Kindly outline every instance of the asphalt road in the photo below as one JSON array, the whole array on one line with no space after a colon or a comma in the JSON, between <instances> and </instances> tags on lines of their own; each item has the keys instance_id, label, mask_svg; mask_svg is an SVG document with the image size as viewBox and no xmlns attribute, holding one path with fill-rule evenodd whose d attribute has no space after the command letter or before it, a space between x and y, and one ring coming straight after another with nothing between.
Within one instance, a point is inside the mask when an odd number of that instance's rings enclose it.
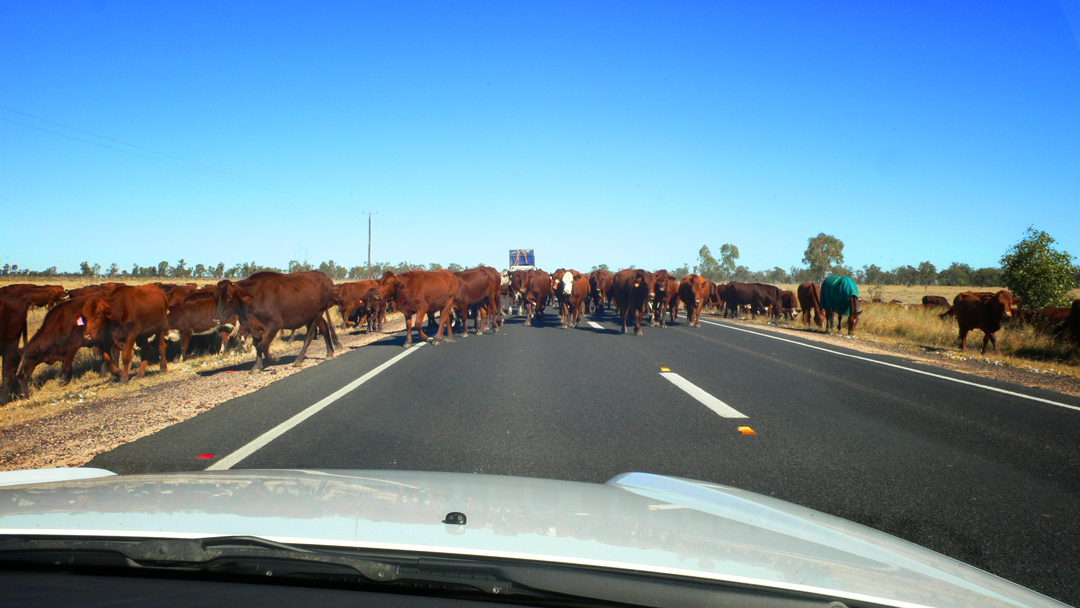
<instances>
[{"instance_id":1,"label":"asphalt road","mask_svg":"<svg viewBox=\"0 0 1080 608\"><path fill-rule=\"evenodd\" d=\"M621 335L612 315L589 319L600 324L561 331L549 307L545 327L529 327L512 318L500 332L404 351L400 333L221 405L194 418L99 456L88 465L128 473L201 469L222 461L275 427L397 356L391 365L243 458L232 468L400 469L469 472L602 482L621 472L644 471L718 482L777 497L868 525L963 561L1075 606L1080 600L1080 410L1018 396L1025 395L1079 408L1079 399L805 341L730 322L645 329L645 336ZM666 369L746 418L724 417L678 386ZM750 426L756 434L741 434L740 426Z\"/></svg>"}]
</instances>

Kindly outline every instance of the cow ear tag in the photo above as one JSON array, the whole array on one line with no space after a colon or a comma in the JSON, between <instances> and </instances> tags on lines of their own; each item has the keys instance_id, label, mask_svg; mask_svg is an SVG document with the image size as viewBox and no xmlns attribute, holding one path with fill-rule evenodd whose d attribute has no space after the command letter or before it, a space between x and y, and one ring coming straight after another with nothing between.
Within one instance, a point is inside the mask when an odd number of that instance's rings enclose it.
<instances>
[{"instance_id":1,"label":"cow ear tag","mask_svg":"<svg viewBox=\"0 0 1080 608\"><path fill-rule=\"evenodd\" d=\"M76 320L76 325L79 326L84 326L85 324L84 317L80 315Z\"/></svg>"}]
</instances>

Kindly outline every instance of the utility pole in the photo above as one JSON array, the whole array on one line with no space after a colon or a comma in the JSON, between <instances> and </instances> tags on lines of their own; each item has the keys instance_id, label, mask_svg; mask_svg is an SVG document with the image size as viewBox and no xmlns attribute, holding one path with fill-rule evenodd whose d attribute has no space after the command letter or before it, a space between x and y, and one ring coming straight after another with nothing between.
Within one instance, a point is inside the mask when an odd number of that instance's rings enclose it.
<instances>
[{"instance_id":1,"label":"utility pole","mask_svg":"<svg viewBox=\"0 0 1080 608\"><path fill-rule=\"evenodd\" d=\"M368 212L369 220L369 234L368 247L367 270L367 278L372 280L371 271L371 252L372 230L372 212Z\"/></svg>"}]
</instances>

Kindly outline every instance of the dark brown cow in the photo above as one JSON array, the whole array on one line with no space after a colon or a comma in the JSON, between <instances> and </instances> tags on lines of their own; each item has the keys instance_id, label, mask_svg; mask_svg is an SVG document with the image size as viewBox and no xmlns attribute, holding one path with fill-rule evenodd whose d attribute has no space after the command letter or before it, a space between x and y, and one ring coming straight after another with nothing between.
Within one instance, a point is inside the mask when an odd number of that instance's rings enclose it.
<instances>
[{"instance_id":1,"label":"dark brown cow","mask_svg":"<svg viewBox=\"0 0 1080 608\"><path fill-rule=\"evenodd\" d=\"M62 362L60 386L65 385L71 380L74 360L80 348L99 345L104 342L104 338L92 341L84 338L84 326L79 326L76 320L81 317L83 308L90 297L85 296L70 300L62 301L47 313L39 329L26 345L16 376L23 387L31 377L36 367L43 363L48 365ZM103 365L101 373L104 377L107 368Z\"/></svg>"},{"instance_id":2,"label":"dark brown cow","mask_svg":"<svg viewBox=\"0 0 1080 608\"><path fill-rule=\"evenodd\" d=\"M15 377L20 360L20 340L24 343L28 343L27 318L29 306L23 300L0 295L0 405L7 403L9 399L11 383ZM27 389L23 381L23 389L17 392L25 393Z\"/></svg>"},{"instance_id":3,"label":"dark brown cow","mask_svg":"<svg viewBox=\"0 0 1080 608\"><path fill-rule=\"evenodd\" d=\"M574 270L569 270L557 277L555 293L560 309L561 327L565 329L571 327L575 328L579 325L586 301L590 293L590 281L588 276Z\"/></svg>"},{"instance_id":4,"label":"dark brown cow","mask_svg":"<svg viewBox=\"0 0 1080 608\"><path fill-rule=\"evenodd\" d=\"M200 290L178 303L169 306L168 310L169 340L179 340L180 344L179 362L183 362L193 335L200 335L217 332L221 339L219 353L224 351L231 337L239 331L240 325L238 315L230 316L224 324L213 321L218 307L214 291L204 291Z\"/></svg>"},{"instance_id":5,"label":"dark brown cow","mask_svg":"<svg viewBox=\"0 0 1080 608\"><path fill-rule=\"evenodd\" d=\"M1063 307L1054 307L1050 306L1042 309L1035 315L1034 324L1037 330L1041 332L1057 333L1066 329L1066 324L1071 312L1071 308Z\"/></svg>"},{"instance_id":6,"label":"dark brown cow","mask_svg":"<svg viewBox=\"0 0 1080 608\"><path fill-rule=\"evenodd\" d=\"M480 266L454 273L460 282L454 299L454 305L462 324L462 337L468 337L467 320L470 311L475 311L474 331L480 336L487 328L489 318L496 334L501 324L501 304L499 290L501 283L501 276L493 267ZM449 335L453 334L452 323L448 329Z\"/></svg>"},{"instance_id":7,"label":"dark brown cow","mask_svg":"<svg viewBox=\"0 0 1080 608\"><path fill-rule=\"evenodd\" d=\"M679 298L683 304L689 325L693 327L700 327L700 314L712 291L706 278L696 274L689 274L681 278L678 288Z\"/></svg>"},{"instance_id":8,"label":"dark brown cow","mask_svg":"<svg viewBox=\"0 0 1080 608\"><path fill-rule=\"evenodd\" d=\"M284 329L295 330L305 326L306 332L304 343L294 362L294 366L300 366L315 334L314 329L321 331L325 341L328 359L334 357L334 346L340 346L333 323L329 321L329 310L333 294L333 282L320 270L286 274L271 272L258 272L241 281L221 280L214 291L218 305L214 320L219 323L237 314L240 322L252 334L256 348L256 359L252 372L262 371L264 364L271 364L274 360L269 347L279 331Z\"/></svg>"},{"instance_id":9,"label":"dark brown cow","mask_svg":"<svg viewBox=\"0 0 1080 608\"><path fill-rule=\"evenodd\" d=\"M1072 334L1074 340L1080 347L1080 299L1077 299L1072 303L1070 315L1066 322Z\"/></svg>"},{"instance_id":10,"label":"dark brown cow","mask_svg":"<svg viewBox=\"0 0 1080 608\"><path fill-rule=\"evenodd\" d=\"M948 299L942 296L930 295L924 295L922 299L922 304L926 307L931 307L938 306L947 308L951 306Z\"/></svg>"},{"instance_id":11,"label":"dark brown cow","mask_svg":"<svg viewBox=\"0 0 1080 608\"><path fill-rule=\"evenodd\" d=\"M730 282L720 288L720 295L728 310L737 318L741 306L749 306L753 318L760 312L767 312L771 308L773 317L778 319L783 306L779 288L770 285L755 283Z\"/></svg>"},{"instance_id":12,"label":"dark brown cow","mask_svg":"<svg viewBox=\"0 0 1080 608\"><path fill-rule=\"evenodd\" d=\"M653 325L659 324L661 328L666 328L668 322L664 317L665 313L670 316L670 323L674 324L677 319L680 298L679 289L680 283L669 276L670 277L663 281L657 280L655 284L654 301L654 316Z\"/></svg>"},{"instance_id":13,"label":"dark brown cow","mask_svg":"<svg viewBox=\"0 0 1080 608\"><path fill-rule=\"evenodd\" d=\"M996 344L995 332L1000 329L1004 319L1011 317L1012 295L1007 291L1003 290L996 293L988 292L964 292L957 295L954 299L952 309L959 324L959 336L961 343L961 350L966 350L966 342L968 334L972 329L980 329L984 334L982 354L986 353L988 343L993 343L996 352L1000 352Z\"/></svg>"},{"instance_id":14,"label":"dark brown cow","mask_svg":"<svg viewBox=\"0 0 1080 608\"><path fill-rule=\"evenodd\" d=\"M802 314L803 324L809 326L810 324L810 313L813 312L814 323L820 328L824 328L824 320L820 304L820 288L816 283L810 282L802 282L797 289L797 297Z\"/></svg>"},{"instance_id":15,"label":"dark brown cow","mask_svg":"<svg viewBox=\"0 0 1080 608\"><path fill-rule=\"evenodd\" d=\"M98 284L99 285L91 285L79 288L68 290L68 295L70 299L82 298L83 297L88 297L92 295L97 295L104 291L111 291L111 289Z\"/></svg>"},{"instance_id":16,"label":"dark brown cow","mask_svg":"<svg viewBox=\"0 0 1080 608\"><path fill-rule=\"evenodd\" d=\"M795 293L787 290L781 290L781 298L784 318L788 320L793 320L798 310L798 301Z\"/></svg>"},{"instance_id":17,"label":"dark brown cow","mask_svg":"<svg viewBox=\"0 0 1080 608\"><path fill-rule=\"evenodd\" d=\"M449 326L455 298L459 284L458 276L447 270L430 271L414 270L399 274L387 270L381 279L378 294L379 299L393 302L396 310L405 316L406 330L406 341L403 346L408 349L412 344L412 331L415 315L415 326L420 340L438 343L442 337L443 331L447 331L447 341L453 341ZM424 333L422 325L425 317L430 312L440 312L439 326L434 337L430 338Z\"/></svg>"},{"instance_id":18,"label":"dark brown cow","mask_svg":"<svg viewBox=\"0 0 1080 608\"><path fill-rule=\"evenodd\" d=\"M651 272L638 269L630 268L615 273L613 291L617 310L622 322L622 333L626 333L627 327L627 317L630 312L634 311L634 319L635 335L643 335L641 324L646 310L650 305L655 288L655 280Z\"/></svg>"},{"instance_id":19,"label":"dark brown cow","mask_svg":"<svg viewBox=\"0 0 1080 608\"><path fill-rule=\"evenodd\" d=\"M360 310L362 314L369 315L369 308L368 293L373 289L378 289L378 281L372 280L360 280L362 281L351 282L335 285L332 290L331 304L337 306L343 320L343 328L348 328L350 321L359 326L359 320L351 321L354 311Z\"/></svg>"},{"instance_id":20,"label":"dark brown cow","mask_svg":"<svg viewBox=\"0 0 1080 608\"><path fill-rule=\"evenodd\" d=\"M535 320L542 324L545 316L545 308L551 294L551 284L550 275L545 271L538 269L525 272L524 278L520 292L526 312L526 324L535 325Z\"/></svg>"},{"instance_id":21,"label":"dark brown cow","mask_svg":"<svg viewBox=\"0 0 1080 608\"><path fill-rule=\"evenodd\" d=\"M514 301L518 306L517 314L523 314L526 310L526 305L524 295L525 288L530 279L530 273L533 271L525 270L518 270L509 274L509 290L512 296L511 307L511 311Z\"/></svg>"},{"instance_id":22,"label":"dark brown cow","mask_svg":"<svg viewBox=\"0 0 1080 608\"><path fill-rule=\"evenodd\" d=\"M51 307L68 296L64 286L57 285L13 284L0 288L0 296L12 298L23 302L29 307Z\"/></svg>"},{"instance_id":23,"label":"dark brown cow","mask_svg":"<svg viewBox=\"0 0 1080 608\"><path fill-rule=\"evenodd\" d=\"M197 283L193 283L183 284L183 285L159 282L155 282L151 284L156 286L166 295L168 306L172 306L181 302L190 295L201 290ZM212 292L212 288L207 289Z\"/></svg>"},{"instance_id":24,"label":"dark brown cow","mask_svg":"<svg viewBox=\"0 0 1080 608\"><path fill-rule=\"evenodd\" d=\"M660 284L674 278L670 274L666 269L660 269L653 273L656 284Z\"/></svg>"},{"instance_id":25,"label":"dark brown cow","mask_svg":"<svg viewBox=\"0 0 1080 608\"><path fill-rule=\"evenodd\" d=\"M136 287L126 286L118 287L106 296L91 296L84 304L81 317L75 320L77 325L85 324L84 333L85 340L94 341L107 334L112 342L106 341L103 351L107 355L110 349L121 351L122 365L119 373L121 382L127 382L136 342L144 354L149 352L149 338L155 335L159 336L158 344L161 373L167 372L166 343L164 336L169 332L167 299L162 290L153 284ZM140 364L137 374L140 379L144 377L148 362L144 359Z\"/></svg>"},{"instance_id":26,"label":"dark brown cow","mask_svg":"<svg viewBox=\"0 0 1080 608\"><path fill-rule=\"evenodd\" d=\"M587 307L597 312L601 311L606 303L610 305L610 300L609 295L613 285L613 276L609 271L602 269L598 269L590 273L590 289L589 304Z\"/></svg>"}]
</instances>

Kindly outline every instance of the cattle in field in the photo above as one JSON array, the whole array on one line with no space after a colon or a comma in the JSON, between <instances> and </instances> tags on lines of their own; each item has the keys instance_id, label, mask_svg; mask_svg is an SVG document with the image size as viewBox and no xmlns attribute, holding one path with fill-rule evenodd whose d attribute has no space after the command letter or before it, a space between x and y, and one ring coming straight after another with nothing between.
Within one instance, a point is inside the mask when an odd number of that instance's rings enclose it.
<instances>
[{"instance_id":1,"label":"cattle in field","mask_svg":"<svg viewBox=\"0 0 1080 608\"><path fill-rule=\"evenodd\" d=\"M784 318L788 320L794 320L798 307L798 301L795 293L787 290L781 290L781 297L783 313Z\"/></svg>"},{"instance_id":2,"label":"cattle in field","mask_svg":"<svg viewBox=\"0 0 1080 608\"><path fill-rule=\"evenodd\" d=\"M924 307L951 307L948 299L942 296L930 295L924 295L922 298L922 303Z\"/></svg>"},{"instance_id":3,"label":"cattle in field","mask_svg":"<svg viewBox=\"0 0 1080 608\"><path fill-rule=\"evenodd\" d=\"M169 306L168 311L169 340L180 342L179 363L186 357L191 338L195 335L218 334L221 340L221 345L218 352L224 352L230 338L240 330L239 316L235 315L218 324L214 319L217 309L215 292L210 290L193 293L180 302Z\"/></svg>"},{"instance_id":4,"label":"cattle in field","mask_svg":"<svg viewBox=\"0 0 1080 608\"><path fill-rule=\"evenodd\" d=\"M315 334L314 329L321 331L325 341L328 358L334 357L334 347L339 345L333 323L328 319L333 293L333 282L321 271L310 271L287 274L266 271L252 274L248 278L238 281L222 280L216 285L215 294L218 307L213 320L220 324L235 314L252 336L256 346L256 358L252 371L256 373L275 360L269 348L280 330L306 328L305 341L293 364L300 367Z\"/></svg>"},{"instance_id":5,"label":"cattle in field","mask_svg":"<svg viewBox=\"0 0 1080 608\"><path fill-rule=\"evenodd\" d=\"M1034 324L1037 330L1041 332L1054 333L1067 329L1066 323L1071 313L1071 308L1065 307L1056 307L1048 306L1037 312L1034 318Z\"/></svg>"},{"instance_id":6,"label":"cattle in field","mask_svg":"<svg viewBox=\"0 0 1080 608\"><path fill-rule=\"evenodd\" d=\"M1070 331L1075 342L1080 346L1080 298L1073 301L1070 311L1070 315L1066 321L1066 324Z\"/></svg>"},{"instance_id":7,"label":"cattle in field","mask_svg":"<svg viewBox=\"0 0 1080 608\"><path fill-rule=\"evenodd\" d=\"M620 271L614 275L613 291L617 310L622 322L622 333L626 333L627 327L627 318L630 313L634 313L635 335L643 335L641 324L646 310L649 306L651 298L655 290L655 280L651 272L632 268Z\"/></svg>"},{"instance_id":8,"label":"cattle in field","mask_svg":"<svg viewBox=\"0 0 1080 608\"><path fill-rule=\"evenodd\" d=\"M11 384L15 379L20 360L20 340L24 343L28 343L27 317L29 306L25 301L7 296L0 295L0 405L7 403L10 396ZM16 392L25 393L27 389L23 381L23 389Z\"/></svg>"},{"instance_id":9,"label":"cattle in field","mask_svg":"<svg viewBox=\"0 0 1080 608\"><path fill-rule=\"evenodd\" d=\"M542 324L545 314L545 307L551 295L551 279L549 274L541 269L524 271L522 284L520 293L525 311L527 324L535 325L537 320Z\"/></svg>"},{"instance_id":10,"label":"cattle in field","mask_svg":"<svg viewBox=\"0 0 1080 608\"><path fill-rule=\"evenodd\" d=\"M797 289L797 297L802 314L803 324L809 326L810 322L811 310L813 313L814 322L818 328L823 328L824 324L823 316L820 304L820 289L817 284L810 282L802 282Z\"/></svg>"},{"instance_id":11,"label":"cattle in field","mask_svg":"<svg viewBox=\"0 0 1080 608\"><path fill-rule=\"evenodd\" d=\"M331 305L336 305L343 320L343 328L348 328L350 322L358 326L359 321L352 321L354 311L360 310L362 314L367 314L370 304L368 295L371 290L378 288L378 281L372 280L362 280L334 285L332 290Z\"/></svg>"},{"instance_id":12,"label":"cattle in field","mask_svg":"<svg viewBox=\"0 0 1080 608\"><path fill-rule=\"evenodd\" d=\"M679 299L683 304L687 318L687 323L692 327L700 327L700 314L712 291L707 280L702 276L695 274L690 274L681 278L678 288Z\"/></svg>"},{"instance_id":13,"label":"cattle in field","mask_svg":"<svg viewBox=\"0 0 1080 608\"><path fill-rule=\"evenodd\" d=\"M996 344L996 338L994 334L1000 329L1004 320L1011 317L1012 296L1008 291L1002 290L996 293L990 292L962 292L955 297L951 308L958 322L961 345L961 350L966 350L966 342L968 334L972 329L980 329L984 335L982 354L986 353L988 343L992 343L996 352L1000 352Z\"/></svg>"},{"instance_id":14,"label":"cattle in field","mask_svg":"<svg viewBox=\"0 0 1080 608\"><path fill-rule=\"evenodd\" d=\"M607 303L610 307L610 294L613 284L613 276L609 271L602 269L598 269L591 272L589 278L590 287L589 302L587 308L591 309L590 312L600 312Z\"/></svg>"},{"instance_id":15,"label":"cattle in field","mask_svg":"<svg viewBox=\"0 0 1080 608\"><path fill-rule=\"evenodd\" d=\"M412 345L412 331L415 315L415 325L419 340L437 343L442 339L443 332L447 331L447 341L453 341L452 335L448 330L455 298L460 282L454 273L447 270L428 271L415 270L399 274L387 271L380 280L378 295L380 299L393 302L396 310L404 315L406 326L406 340L403 346L407 348ZM440 312L439 326L434 337L430 339L423 331L423 321L429 312Z\"/></svg>"},{"instance_id":16,"label":"cattle in field","mask_svg":"<svg viewBox=\"0 0 1080 608\"><path fill-rule=\"evenodd\" d=\"M462 324L462 337L468 337L467 322L470 310L475 311L474 331L480 336L487 328L489 319L496 334L502 322L500 294L501 278L498 272L493 268L484 266L474 268L454 273L460 283L454 298L454 305ZM452 335L452 324L448 330Z\"/></svg>"},{"instance_id":17,"label":"cattle in field","mask_svg":"<svg viewBox=\"0 0 1080 608\"><path fill-rule=\"evenodd\" d=\"M99 340L108 335L102 349L108 362L108 353L112 350L120 351L122 363L119 373L121 382L127 382L136 343L144 353L149 352L149 338L157 334L161 373L167 372L166 345L165 335L169 331L167 298L160 288L151 284L137 287L123 286L115 289L106 296L90 296L83 307L81 316L75 321L78 326L86 325L83 329L85 339L89 341ZM148 362L144 359L140 364L137 374L139 378L144 377ZM115 372L115 365L109 365Z\"/></svg>"},{"instance_id":18,"label":"cattle in field","mask_svg":"<svg viewBox=\"0 0 1080 608\"><path fill-rule=\"evenodd\" d=\"M738 319L740 307L749 307L753 318L760 312L766 312L770 310L775 318L779 318L783 305L779 288L765 284L736 282L732 281L719 288L720 296L728 310L734 317Z\"/></svg>"},{"instance_id":19,"label":"cattle in field","mask_svg":"<svg viewBox=\"0 0 1080 608\"><path fill-rule=\"evenodd\" d=\"M107 287L97 284L74 289L68 290L68 295L69 299L74 299L91 296L110 291L119 284L115 284L111 287Z\"/></svg>"},{"instance_id":20,"label":"cattle in field","mask_svg":"<svg viewBox=\"0 0 1080 608\"><path fill-rule=\"evenodd\" d=\"M8 297L21 301L29 307L46 307L50 308L67 296L67 292L63 286L57 285L11 284L0 288L0 296Z\"/></svg>"},{"instance_id":21,"label":"cattle in field","mask_svg":"<svg viewBox=\"0 0 1080 608\"><path fill-rule=\"evenodd\" d=\"M557 278L555 293L560 309L561 327L565 329L569 327L577 327L579 323L588 297L590 293L590 281L588 276L574 270L567 270Z\"/></svg>"},{"instance_id":22,"label":"cattle in field","mask_svg":"<svg viewBox=\"0 0 1080 608\"><path fill-rule=\"evenodd\" d=\"M676 323L680 299L679 289L680 283L669 276L665 281L656 280L655 285L653 308L653 325L658 325L665 329L669 322L664 315L668 315L671 324Z\"/></svg>"},{"instance_id":23,"label":"cattle in field","mask_svg":"<svg viewBox=\"0 0 1080 608\"><path fill-rule=\"evenodd\" d=\"M83 307L90 297L86 296L60 302L47 313L41 325L26 345L15 377L25 387L37 366L43 363L48 365L61 362L60 386L66 385L72 378L74 361L77 353L84 346L89 347L100 346L108 336L102 336L96 340L87 340L84 335L85 320L83 325L77 325L77 319L82 316ZM103 365L101 372L104 377L107 368Z\"/></svg>"},{"instance_id":24,"label":"cattle in field","mask_svg":"<svg viewBox=\"0 0 1080 608\"><path fill-rule=\"evenodd\" d=\"M838 332L844 316L848 316L848 329L849 335L853 335L861 315L861 308L858 287L850 277L830 275L822 282L820 290L820 301L826 322L826 332L831 331L833 327L833 314L836 313L836 325Z\"/></svg>"}]
</instances>

